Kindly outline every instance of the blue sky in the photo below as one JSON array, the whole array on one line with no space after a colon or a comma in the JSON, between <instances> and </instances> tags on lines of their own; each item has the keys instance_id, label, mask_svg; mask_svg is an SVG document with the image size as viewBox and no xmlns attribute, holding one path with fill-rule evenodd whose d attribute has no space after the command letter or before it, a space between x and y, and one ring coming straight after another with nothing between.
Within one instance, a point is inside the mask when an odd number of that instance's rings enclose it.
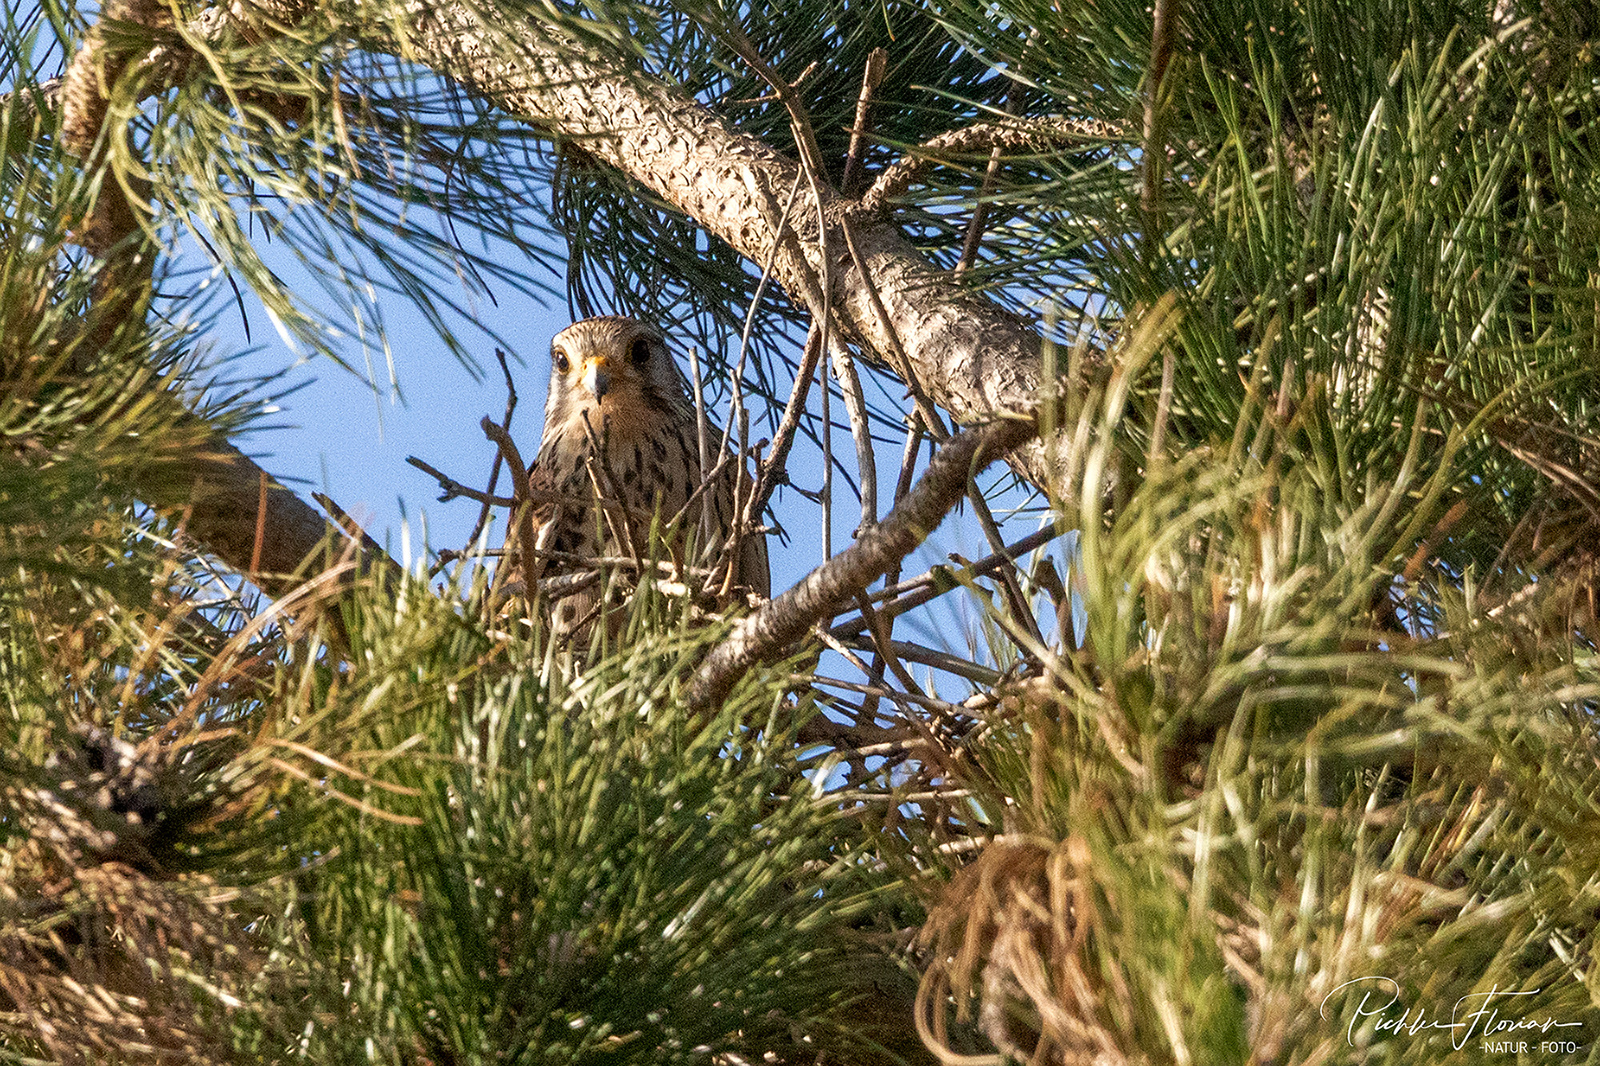
<instances>
[{"instance_id":1,"label":"blue sky","mask_svg":"<svg viewBox=\"0 0 1600 1066\"><path fill-rule=\"evenodd\" d=\"M339 349L349 368L294 348L247 293L244 310L227 309L217 316L211 337L219 355L240 353L228 369L235 376L284 372L271 391L299 386L281 400L269 424L238 442L275 476L288 480L299 492L325 491L398 558L408 538L413 553L420 553L424 533L434 548L460 548L477 517L477 505L463 500L438 504L436 482L405 461L413 454L468 484L484 484L495 452L477 425L485 414L499 422L506 403L505 386L490 343L484 341L474 371L449 352L422 316L398 296L383 301L387 337L346 335ZM568 323L564 308L542 306L523 294L504 293L480 310L513 347L510 360L519 400L511 429L529 459L537 448L548 372L546 353L550 336ZM286 256L275 256L271 266L298 292L303 268Z\"/></svg>"}]
</instances>

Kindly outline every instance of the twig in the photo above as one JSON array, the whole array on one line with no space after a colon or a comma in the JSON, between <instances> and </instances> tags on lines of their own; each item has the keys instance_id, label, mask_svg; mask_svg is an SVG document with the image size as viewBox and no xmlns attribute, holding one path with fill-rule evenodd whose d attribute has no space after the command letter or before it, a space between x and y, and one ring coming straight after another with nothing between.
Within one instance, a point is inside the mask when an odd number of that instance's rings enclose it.
<instances>
[{"instance_id":1,"label":"twig","mask_svg":"<svg viewBox=\"0 0 1600 1066\"><path fill-rule=\"evenodd\" d=\"M867 134L870 127L870 116L874 95L885 73L887 53L883 47L876 47L869 53L864 70L847 154L840 182L841 193L846 196L852 195L858 173L861 169Z\"/></svg>"},{"instance_id":2,"label":"twig","mask_svg":"<svg viewBox=\"0 0 1600 1066\"><path fill-rule=\"evenodd\" d=\"M504 457L511 474L514 488L514 497L517 501L514 520L517 528L517 546L520 556L518 564L525 583L536 581L539 575L534 568L535 560L531 553L536 545L531 502L526 500L530 485L527 469L518 449L508 431L495 424L487 415L480 420L480 427L487 438L495 444Z\"/></svg>"},{"instance_id":3,"label":"twig","mask_svg":"<svg viewBox=\"0 0 1600 1066\"><path fill-rule=\"evenodd\" d=\"M480 500L482 504L478 518L471 532L462 543L475 544L487 523L497 500L493 495L503 462L503 456L497 448L487 485ZM518 397L505 352L497 346L495 355L502 371L507 390L507 401L500 426L509 433L509 426L518 401ZM438 477L436 472L422 464L423 468ZM408 458L408 462L418 465L415 460ZM497 504L504 507L509 504Z\"/></svg>"},{"instance_id":4,"label":"twig","mask_svg":"<svg viewBox=\"0 0 1600 1066\"><path fill-rule=\"evenodd\" d=\"M1175 382L1176 350L1169 344L1163 354L1162 374L1158 394L1155 417L1148 447L1147 466L1153 470L1164 458L1164 439L1169 419Z\"/></svg>"},{"instance_id":5,"label":"twig","mask_svg":"<svg viewBox=\"0 0 1600 1066\"><path fill-rule=\"evenodd\" d=\"M510 470L516 495L520 496L527 490L529 483L528 471L520 452L508 431L492 421L487 415L480 420L480 427L486 438L496 445ZM413 465L425 466L419 459Z\"/></svg>"},{"instance_id":6,"label":"twig","mask_svg":"<svg viewBox=\"0 0 1600 1066\"><path fill-rule=\"evenodd\" d=\"M774 241L764 260L761 274L747 309L741 333L740 361L741 365L752 334L755 316L766 287L770 283L771 273L783 238L789 233L789 219L800 189L800 176L797 176L783 209L777 218ZM722 447L727 447L728 439L725 432Z\"/></svg>"},{"instance_id":7,"label":"twig","mask_svg":"<svg viewBox=\"0 0 1600 1066\"><path fill-rule=\"evenodd\" d=\"M702 477L676 512L669 516L663 514L664 526L670 526L687 517L691 510L706 493L716 484L718 479L723 476L723 471L734 459L731 453L724 449L719 452L717 460ZM741 455L737 458L742 462L745 457Z\"/></svg>"},{"instance_id":8,"label":"twig","mask_svg":"<svg viewBox=\"0 0 1600 1066\"><path fill-rule=\"evenodd\" d=\"M770 103L775 101L782 102L778 93L772 93L754 97L739 98L731 102L748 105ZM792 88L797 88L817 70L819 65L817 61L812 61L788 84Z\"/></svg>"},{"instance_id":9,"label":"twig","mask_svg":"<svg viewBox=\"0 0 1600 1066\"><path fill-rule=\"evenodd\" d=\"M800 190L800 176L797 175L787 200L776 221L774 240L764 260L761 276L748 306L741 334L740 351L733 383L730 416L742 414L742 377L757 310L784 238L791 234L789 219ZM771 495L770 470L768 466L758 465L756 480L751 486L750 498L740 508L739 493L743 478L735 478L733 535L724 543L722 554L728 561L725 586L730 584L739 567L742 540L746 531L755 526ZM802 405L806 390L797 380L795 393L783 417L786 426L792 418L798 423L797 397ZM731 416L720 447L724 457L734 422ZM705 473L707 457L702 443L702 482L708 481L711 475ZM741 470L748 435L741 429ZM702 508L705 528L709 533L710 508ZM779 462L787 461L787 439L779 457ZM697 411L703 411L703 402L698 391L696 395Z\"/></svg>"},{"instance_id":10,"label":"twig","mask_svg":"<svg viewBox=\"0 0 1600 1066\"><path fill-rule=\"evenodd\" d=\"M361 526L355 519L344 510L328 495L321 493L312 493L313 498L352 540L359 543L364 551L371 557L385 557L384 550Z\"/></svg>"},{"instance_id":11,"label":"twig","mask_svg":"<svg viewBox=\"0 0 1600 1066\"><path fill-rule=\"evenodd\" d=\"M897 743L909 746L921 739L916 736L902 737L900 729L893 730L868 723L845 725L832 721L824 715L816 714L808 717L801 725L797 735L802 747L822 746L839 751L857 752L873 746ZM823 692L817 692L818 703L844 711L843 701Z\"/></svg>"},{"instance_id":12,"label":"twig","mask_svg":"<svg viewBox=\"0 0 1600 1066\"><path fill-rule=\"evenodd\" d=\"M606 451L589 418L589 411L583 411L582 416L584 430L590 446L585 465L596 500L623 499L606 456ZM642 567L644 543L636 537L629 508L602 509L602 517L610 529L613 540L626 546ZM651 514L650 521L657 522L657 515Z\"/></svg>"},{"instance_id":13,"label":"twig","mask_svg":"<svg viewBox=\"0 0 1600 1066\"><path fill-rule=\"evenodd\" d=\"M825 181L821 155L808 113L791 85L779 78L738 26L731 23L722 27L732 47L773 89L786 108L800 153L801 169L811 187L817 214L817 250L823 273L812 281L819 294L806 293L813 319L821 324L823 346L838 352L844 343L836 334L832 321L832 282L833 258L829 246L830 223L823 210ZM875 487L866 488L872 468L870 426L866 421L864 400L860 396L859 380L850 366L849 380L841 379L858 457L866 462L859 470L863 509L863 525L876 519ZM830 390L825 387L822 396L822 411L824 463L822 553L825 559L832 554L832 463L829 406ZM848 392L853 381L855 389L854 397ZM860 414L852 405L859 400Z\"/></svg>"},{"instance_id":14,"label":"twig","mask_svg":"<svg viewBox=\"0 0 1600 1066\"><path fill-rule=\"evenodd\" d=\"M650 518L651 512L639 507L630 507L616 500L606 499L596 501L590 496L572 493L529 489L515 497L494 496L456 481L418 457L407 457L407 462L438 480L443 491L439 499L443 502L456 498L465 498L487 503L490 507L513 508L524 502L540 505L571 506L591 506L597 503L601 508L617 512L626 512L633 518L642 520ZM685 504L693 504L702 490L697 488ZM712 467L714 472L720 472L722 461Z\"/></svg>"},{"instance_id":15,"label":"twig","mask_svg":"<svg viewBox=\"0 0 1600 1066\"><path fill-rule=\"evenodd\" d=\"M1160 103L1166 73L1172 54L1172 32L1177 0L1154 0L1150 65L1146 80L1143 121L1141 208L1144 218L1144 238L1146 262L1153 265L1159 261L1159 251L1164 235L1160 190L1166 156L1166 150ZM1164 354L1156 417L1149 448L1149 462L1153 465L1162 461L1165 436L1175 380L1176 350L1169 345Z\"/></svg>"},{"instance_id":16,"label":"twig","mask_svg":"<svg viewBox=\"0 0 1600 1066\"><path fill-rule=\"evenodd\" d=\"M915 471L916 457L925 434L919 415L908 419L908 426L901 467L898 475L894 492L894 504L898 505L910 489ZM886 657L875 653L873 667L870 679L875 685L882 682L886 665ZM886 586L893 586L900 581L901 563L897 562L885 574L884 578ZM892 640L896 615L891 613L883 619L883 640ZM863 701L863 710L871 715L876 713L878 696L868 695ZM861 617L865 621L869 617L864 609ZM866 601L869 605L873 597L867 596Z\"/></svg>"},{"instance_id":17,"label":"twig","mask_svg":"<svg viewBox=\"0 0 1600 1066\"><path fill-rule=\"evenodd\" d=\"M544 559L582 566L618 568L636 571L643 569L656 571L670 578L685 573L704 578L710 576L712 569L705 567L681 567L667 559L643 561L634 556L593 555L542 548L534 553ZM438 554L455 558L480 555L487 558L502 558L515 553L504 549L487 549L481 553L452 550L443 550Z\"/></svg>"},{"instance_id":18,"label":"twig","mask_svg":"<svg viewBox=\"0 0 1600 1066\"><path fill-rule=\"evenodd\" d=\"M860 380L853 359L843 344L831 346L835 377L840 381L841 393L848 413L858 464L861 517L857 536L877 522L877 478L870 422Z\"/></svg>"},{"instance_id":19,"label":"twig","mask_svg":"<svg viewBox=\"0 0 1600 1066\"><path fill-rule=\"evenodd\" d=\"M960 677L986 689L992 689L1003 681L1007 675L1002 672L961 657L913 643L902 641L892 641L891 650L897 658L927 666ZM851 638L859 644L867 638Z\"/></svg>"},{"instance_id":20,"label":"twig","mask_svg":"<svg viewBox=\"0 0 1600 1066\"><path fill-rule=\"evenodd\" d=\"M457 498L467 498L483 503L485 512L496 506L509 508L517 505L517 499L495 496L487 491L475 489L455 480L416 456L408 456L406 462L437 480L442 491L437 501L448 502ZM473 543L481 531L481 524L465 542ZM497 468L502 459L498 451L495 460Z\"/></svg>"},{"instance_id":21,"label":"twig","mask_svg":"<svg viewBox=\"0 0 1600 1066\"><path fill-rule=\"evenodd\" d=\"M708 469L710 465L708 443L709 420L706 411L698 346L690 346L691 391L696 415L696 433L698 468L701 473L700 484L695 491L698 495L712 480L714 473ZM711 535L711 508L703 507L700 512L697 534L701 545L708 543Z\"/></svg>"},{"instance_id":22,"label":"twig","mask_svg":"<svg viewBox=\"0 0 1600 1066\"><path fill-rule=\"evenodd\" d=\"M958 260L952 272L956 277L966 273L975 261L981 245L987 216L986 198L993 191L1003 153L1002 145L997 144L992 146L983 178L976 196ZM1003 108L1006 114L1014 116L1016 105L1014 95L1008 93ZM1030 48L1037 32L1030 36Z\"/></svg>"},{"instance_id":23,"label":"twig","mask_svg":"<svg viewBox=\"0 0 1600 1066\"><path fill-rule=\"evenodd\" d=\"M896 679L906 691L917 691L919 687L906 669L896 653L890 630L892 619L885 619L874 608L868 595L863 591L856 596L856 602L868 627L877 659L873 671L868 672L869 679L875 682L879 680L885 666L894 673Z\"/></svg>"},{"instance_id":24,"label":"twig","mask_svg":"<svg viewBox=\"0 0 1600 1066\"><path fill-rule=\"evenodd\" d=\"M901 469L897 480L894 497L896 505L910 489L915 471L916 458L926 434L920 417L911 419L907 431L907 438L903 452Z\"/></svg>"},{"instance_id":25,"label":"twig","mask_svg":"<svg viewBox=\"0 0 1600 1066\"><path fill-rule=\"evenodd\" d=\"M747 413L743 401L743 380L749 356L749 346L755 311L768 276L765 269L762 280L758 285L749 307L731 380L729 417L719 444L719 468L731 443L739 457L741 473L746 469L743 464L749 448ZM734 520L732 530L721 546L720 556L728 561L723 590L729 589L738 570L739 546L742 540L743 513L740 509L740 490L743 478L735 475L733 482L731 516ZM703 528L709 530L710 507L702 508ZM702 462L702 485L710 484L709 477ZM766 265L769 270L776 253L776 243ZM709 543L703 539L696 551L704 551ZM786 225L786 216L780 216L780 229ZM785 215L792 205L794 198L792 194Z\"/></svg>"},{"instance_id":26,"label":"twig","mask_svg":"<svg viewBox=\"0 0 1600 1066\"><path fill-rule=\"evenodd\" d=\"M733 406L739 411L739 475L733 479L733 529L723 545L716 565L723 568L721 597L728 597L733 591L734 579L739 577L739 560L744 559L744 537L755 523L754 515L746 520L746 505L755 486L746 475L746 456L753 456L758 470L762 464L762 450L766 440L750 445L750 410L740 403ZM769 574L767 591L771 592L771 579Z\"/></svg>"},{"instance_id":27,"label":"twig","mask_svg":"<svg viewBox=\"0 0 1600 1066\"><path fill-rule=\"evenodd\" d=\"M817 328L814 323L808 336L802 362L767 460L758 470L752 505L743 520L750 521L764 510L776 485L777 474L783 470L794 435L802 415L820 348L813 348L817 338ZM767 258L763 273L765 277L774 260L788 224L787 220L798 192L800 183L798 175L779 221L780 229ZM754 299L747 314L747 326L753 322L755 308ZM759 284L756 297L760 295Z\"/></svg>"},{"instance_id":28,"label":"twig","mask_svg":"<svg viewBox=\"0 0 1600 1066\"><path fill-rule=\"evenodd\" d=\"M744 476L746 456L754 453L759 468L759 451L762 445L758 443L753 449L749 445L749 413L736 396L733 410L738 414L739 428L739 475L733 478L731 513L733 517L732 528L714 565L723 568L720 597L729 597L739 575L743 544L748 522L744 519L747 489L754 489L748 477ZM710 509L703 508L702 513Z\"/></svg>"},{"instance_id":29,"label":"twig","mask_svg":"<svg viewBox=\"0 0 1600 1066\"><path fill-rule=\"evenodd\" d=\"M813 628L812 635L826 647L838 654L863 675L869 678L869 682L875 686L876 682L871 680L872 668L865 662L850 648L835 638L825 629L819 626ZM879 699L883 693L874 691L869 695L869 699ZM864 715L872 712L863 710ZM910 687L915 688L914 684Z\"/></svg>"},{"instance_id":30,"label":"twig","mask_svg":"<svg viewBox=\"0 0 1600 1066\"><path fill-rule=\"evenodd\" d=\"M764 511L778 484L804 410L806 400L822 350L821 341L822 334L819 324L813 322L808 334L800 366L797 371L790 397L768 456L759 467L755 491L746 518L747 522Z\"/></svg>"},{"instance_id":31,"label":"twig","mask_svg":"<svg viewBox=\"0 0 1600 1066\"><path fill-rule=\"evenodd\" d=\"M269 495L269 478L264 468L260 473L258 482L259 488L256 516L255 540L252 548L250 568L251 573L259 572L262 552L265 543L267 506Z\"/></svg>"},{"instance_id":32,"label":"twig","mask_svg":"<svg viewBox=\"0 0 1600 1066\"><path fill-rule=\"evenodd\" d=\"M946 744L942 743L932 727L919 716L909 713L912 707L919 707L935 714L937 723L946 723L953 717L964 713L964 709L958 705L914 691L900 691L880 685L867 685L814 674L791 674L789 680L809 686L828 686L882 699L886 698L900 705L904 713L902 719L925 746L925 754L938 765L941 776L954 776L955 764L954 754Z\"/></svg>"},{"instance_id":33,"label":"twig","mask_svg":"<svg viewBox=\"0 0 1600 1066\"><path fill-rule=\"evenodd\" d=\"M997 147L992 150L972 211L964 237L961 251L952 272L956 277L965 274L975 260L981 244L987 215L985 198L993 188L1002 156L1001 148Z\"/></svg>"},{"instance_id":34,"label":"twig","mask_svg":"<svg viewBox=\"0 0 1600 1066\"><path fill-rule=\"evenodd\" d=\"M790 116L800 151L802 167L817 175L823 174L823 162L810 121L792 83L780 77L761 55L739 25L731 21L714 23L702 18L709 28L724 35L726 42L772 89Z\"/></svg>"},{"instance_id":35,"label":"twig","mask_svg":"<svg viewBox=\"0 0 1600 1066\"><path fill-rule=\"evenodd\" d=\"M833 427L830 406L831 388L826 369L821 369L822 389L820 400L820 442L822 453L822 483L820 494L822 507L821 538L821 557L825 562L833 553L832 517L834 460L832 449ZM826 319L814 314L814 320L821 323L824 347L831 347L831 331Z\"/></svg>"},{"instance_id":36,"label":"twig","mask_svg":"<svg viewBox=\"0 0 1600 1066\"><path fill-rule=\"evenodd\" d=\"M1044 638L1038 628L1034 613L1023 592L1014 566L997 567L996 574L1003 585L1013 612L1023 623L1035 639L1042 644ZM977 485L973 483L968 488L968 497L993 554L1002 556L1005 550L1003 537L985 498Z\"/></svg>"},{"instance_id":37,"label":"twig","mask_svg":"<svg viewBox=\"0 0 1600 1066\"><path fill-rule=\"evenodd\" d=\"M941 443L949 436L937 411L922 389L913 364L900 341L888 312L884 305L856 243L848 216L841 216L840 223L852 261L864 281L869 301L889 343L892 359L897 364L894 368L905 382L928 434Z\"/></svg>"},{"instance_id":38,"label":"twig","mask_svg":"<svg viewBox=\"0 0 1600 1066\"><path fill-rule=\"evenodd\" d=\"M1150 62L1146 79L1143 118L1141 209L1145 216L1147 254L1162 238L1160 188L1166 155L1160 109L1160 98L1172 52L1172 32L1177 0L1154 0Z\"/></svg>"},{"instance_id":39,"label":"twig","mask_svg":"<svg viewBox=\"0 0 1600 1066\"><path fill-rule=\"evenodd\" d=\"M1036 435L1037 427L1032 417L1007 417L953 436L937 453L924 474L898 507L853 545L814 570L805 579L739 623L732 633L713 649L692 680L685 700L691 709L704 711L719 704L742 675L758 662L782 651L818 622L835 614L858 593L921 543L963 495L969 477Z\"/></svg>"},{"instance_id":40,"label":"twig","mask_svg":"<svg viewBox=\"0 0 1600 1066\"><path fill-rule=\"evenodd\" d=\"M717 484L730 460L727 446L732 427L732 421L719 439L716 464L710 462L710 422L707 414L698 348L690 347L691 391L695 414L699 480L677 511L670 516L663 514L658 517L663 531L690 520L695 504ZM710 569L712 573L726 561L722 584L726 593L738 571L739 545L744 526L736 522ZM695 524L695 558L706 557L707 548L714 542L711 533L712 507L701 506ZM737 417L744 413L740 401L746 349L742 344L732 383L733 403L731 413ZM736 519L743 515L739 508L739 490L746 478L734 477L733 512ZM741 471L746 453L747 429L741 424L738 456ZM766 282L765 270L751 307L752 314L762 285ZM689 570L692 559L682 559L683 566Z\"/></svg>"},{"instance_id":41,"label":"twig","mask_svg":"<svg viewBox=\"0 0 1600 1066\"><path fill-rule=\"evenodd\" d=\"M1062 535L1063 530L1051 525L1022 538L998 552L952 572L950 568L940 567L880 591L870 598L881 606L879 612L893 618L961 586L962 581L982 576L1046 544ZM848 639L866 630L867 622L858 616L833 626L829 631L838 639Z\"/></svg>"}]
</instances>

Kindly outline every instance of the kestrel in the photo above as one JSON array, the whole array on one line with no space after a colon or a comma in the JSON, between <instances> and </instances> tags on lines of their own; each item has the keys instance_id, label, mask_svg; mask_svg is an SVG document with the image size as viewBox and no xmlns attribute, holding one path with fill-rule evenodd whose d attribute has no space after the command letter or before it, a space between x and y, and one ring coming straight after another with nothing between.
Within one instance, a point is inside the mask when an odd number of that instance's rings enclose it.
<instances>
[{"instance_id":1,"label":"kestrel","mask_svg":"<svg viewBox=\"0 0 1600 1066\"><path fill-rule=\"evenodd\" d=\"M702 488L701 435L684 379L659 332L628 317L608 316L579 321L553 337L551 374L540 451L528 474L536 576L547 577L594 569L598 558L626 558L644 564L654 559L715 569L736 529L736 511L747 507L753 485L740 460L723 452L721 431L707 422L704 436L713 471L711 482ZM765 534L747 529L739 531L730 581L726 565L712 571L707 588L725 601L734 592L771 593ZM601 594L595 587L557 600L552 611L553 630L565 634L588 630ZM652 531L664 541L653 544Z\"/></svg>"}]
</instances>

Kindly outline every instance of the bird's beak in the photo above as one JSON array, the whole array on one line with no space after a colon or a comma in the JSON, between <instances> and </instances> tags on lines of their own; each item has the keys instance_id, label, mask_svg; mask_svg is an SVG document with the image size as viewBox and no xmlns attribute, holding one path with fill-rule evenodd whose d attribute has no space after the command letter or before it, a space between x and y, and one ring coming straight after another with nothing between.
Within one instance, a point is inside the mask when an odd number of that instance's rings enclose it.
<instances>
[{"instance_id":1,"label":"bird's beak","mask_svg":"<svg viewBox=\"0 0 1600 1066\"><path fill-rule=\"evenodd\" d=\"M609 390L610 378L607 357L598 355L585 363L582 379L583 386L597 401L601 401Z\"/></svg>"}]
</instances>

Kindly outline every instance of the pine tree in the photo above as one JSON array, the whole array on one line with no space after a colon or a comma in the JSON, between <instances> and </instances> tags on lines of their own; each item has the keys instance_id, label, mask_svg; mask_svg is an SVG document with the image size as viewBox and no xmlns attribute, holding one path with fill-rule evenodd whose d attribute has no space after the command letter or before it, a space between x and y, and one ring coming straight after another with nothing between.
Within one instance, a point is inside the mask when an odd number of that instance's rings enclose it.
<instances>
[{"instance_id":1,"label":"pine tree","mask_svg":"<svg viewBox=\"0 0 1600 1066\"><path fill-rule=\"evenodd\" d=\"M1600 456L1596 225L1600 118L1589 11L1560 3L1042 3L731 6L264 3L205 7L120 0L98 8L6 9L0 224L0 1059L20 1062L1476 1062L1497 1053L1557 1061L1600 1060L1596 597ZM770 491L800 434L846 472L804 519L857 529L856 543L766 606L708 617L676 576L644 569L624 627L575 656L506 604L490 555L463 551L422 582L275 481L236 447L261 408L206 361L208 338L233 305L175 253L189 239L306 348L336 360L335 321L267 268L265 239L289 250L364 325L395 301L420 308L458 358L487 341L460 326L461 301L559 273L574 314L633 313L705 352L706 388L736 398L731 421ZM907 553L960 504L993 552L906 576Z\"/></svg>"}]
</instances>

